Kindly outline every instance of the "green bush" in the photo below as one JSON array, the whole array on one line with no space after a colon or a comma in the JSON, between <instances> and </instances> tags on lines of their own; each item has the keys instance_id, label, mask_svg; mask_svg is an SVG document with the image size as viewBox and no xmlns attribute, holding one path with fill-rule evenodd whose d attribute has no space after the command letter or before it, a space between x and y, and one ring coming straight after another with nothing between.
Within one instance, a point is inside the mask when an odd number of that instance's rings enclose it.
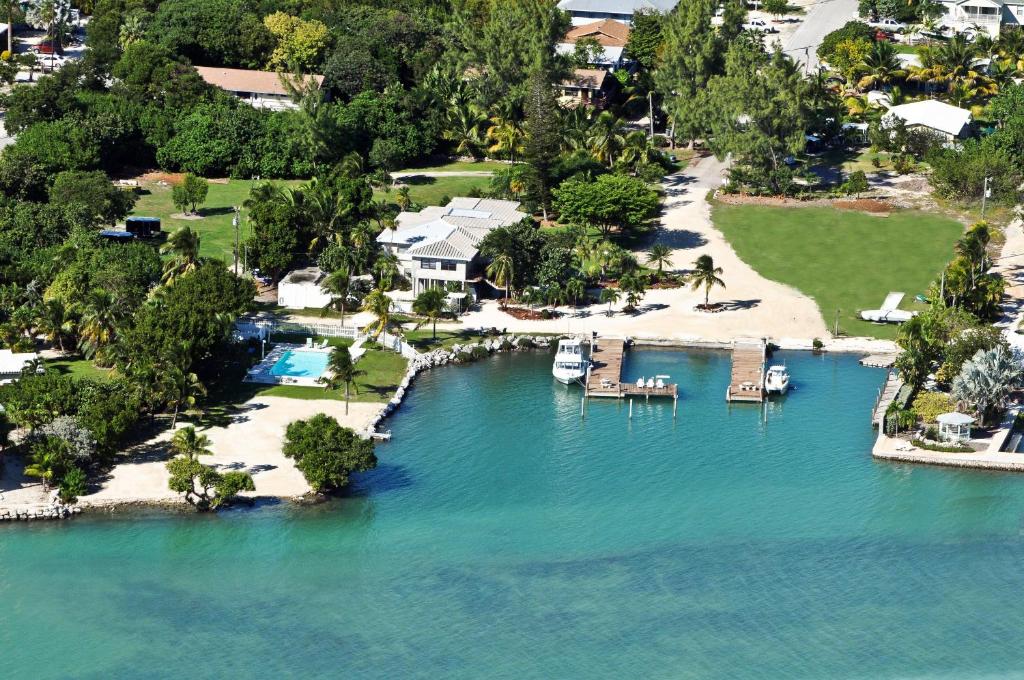
<instances>
[{"instance_id":1,"label":"green bush","mask_svg":"<svg viewBox=\"0 0 1024 680\"><path fill-rule=\"evenodd\" d=\"M969 447L961 445L944 445L932 444L920 439L915 439L911 441L915 447L926 450L939 452L954 453L973 452L973 450Z\"/></svg>"},{"instance_id":2,"label":"green bush","mask_svg":"<svg viewBox=\"0 0 1024 680\"><path fill-rule=\"evenodd\" d=\"M921 392L915 398L912 405L912 410L926 423L935 423L938 416L944 413L952 412L956 403L950 394L939 392Z\"/></svg>"}]
</instances>

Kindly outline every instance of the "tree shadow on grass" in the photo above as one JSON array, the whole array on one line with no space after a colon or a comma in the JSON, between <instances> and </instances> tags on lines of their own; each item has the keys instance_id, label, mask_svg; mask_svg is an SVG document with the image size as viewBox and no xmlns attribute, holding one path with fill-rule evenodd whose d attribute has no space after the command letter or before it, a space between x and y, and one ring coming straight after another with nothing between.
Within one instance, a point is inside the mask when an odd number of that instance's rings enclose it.
<instances>
[{"instance_id":1,"label":"tree shadow on grass","mask_svg":"<svg viewBox=\"0 0 1024 680\"><path fill-rule=\"evenodd\" d=\"M200 216L205 217L218 216L235 213L233 207L227 206L222 207L213 207L201 208L198 212Z\"/></svg>"},{"instance_id":2,"label":"tree shadow on grass","mask_svg":"<svg viewBox=\"0 0 1024 680\"><path fill-rule=\"evenodd\" d=\"M412 186L423 186L436 184L438 180L434 177L422 175L409 175L402 177L399 181L400 184Z\"/></svg>"}]
</instances>

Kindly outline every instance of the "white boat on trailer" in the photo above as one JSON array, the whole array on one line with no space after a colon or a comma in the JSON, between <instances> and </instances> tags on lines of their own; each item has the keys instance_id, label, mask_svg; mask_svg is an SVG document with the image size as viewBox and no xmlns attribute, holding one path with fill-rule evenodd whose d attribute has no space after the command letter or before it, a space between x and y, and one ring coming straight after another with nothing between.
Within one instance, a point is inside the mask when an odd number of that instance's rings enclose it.
<instances>
[{"instance_id":1,"label":"white boat on trailer","mask_svg":"<svg viewBox=\"0 0 1024 680\"><path fill-rule=\"evenodd\" d=\"M590 363L583 353L582 341L578 338L560 339L553 364L552 373L555 379L564 384L582 381L585 377Z\"/></svg>"},{"instance_id":2,"label":"white boat on trailer","mask_svg":"<svg viewBox=\"0 0 1024 680\"><path fill-rule=\"evenodd\" d=\"M765 391L770 394L785 394L788 389L790 381L790 377L786 368L784 365L776 365L770 367L765 375L764 384Z\"/></svg>"}]
</instances>

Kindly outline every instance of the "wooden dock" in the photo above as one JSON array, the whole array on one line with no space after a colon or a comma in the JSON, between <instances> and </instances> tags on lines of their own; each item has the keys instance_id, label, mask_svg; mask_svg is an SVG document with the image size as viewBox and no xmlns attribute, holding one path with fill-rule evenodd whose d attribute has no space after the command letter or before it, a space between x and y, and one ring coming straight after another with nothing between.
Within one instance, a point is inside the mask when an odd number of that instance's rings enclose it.
<instances>
[{"instance_id":1,"label":"wooden dock","mask_svg":"<svg viewBox=\"0 0 1024 680\"><path fill-rule=\"evenodd\" d=\"M625 347L624 341L619 340L603 339L591 346L591 367L587 375L585 390L587 397L624 398L633 396L678 398L678 384L667 383L660 387L643 387L631 382L622 383L622 369Z\"/></svg>"},{"instance_id":2,"label":"wooden dock","mask_svg":"<svg viewBox=\"0 0 1024 680\"><path fill-rule=\"evenodd\" d=\"M733 348L731 381L727 391L726 398L728 402L750 402L759 403L765 400L764 377L767 345L764 339L751 341L739 341L734 344Z\"/></svg>"},{"instance_id":3,"label":"wooden dock","mask_svg":"<svg viewBox=\"0 0 1024 680\"><path fill-rule=\"evenodd\" d=\"M887 411L889 406L896 397L903 384L897 371L890 371L885 383L879 391L872 413L872 425L875 427L880 427Z\"/></svg>"},{"instance_id":4,"label":"wooden dock","mask_svg":"<svg viewBox=\"0 0 1024 680\"><path fill-rule=\"evenodd\" d=\"M891 368L895 363L897 356L895 353L880 353L862 357L858 362L865 367L880 368Z\"/></svg>"}]
</instances>

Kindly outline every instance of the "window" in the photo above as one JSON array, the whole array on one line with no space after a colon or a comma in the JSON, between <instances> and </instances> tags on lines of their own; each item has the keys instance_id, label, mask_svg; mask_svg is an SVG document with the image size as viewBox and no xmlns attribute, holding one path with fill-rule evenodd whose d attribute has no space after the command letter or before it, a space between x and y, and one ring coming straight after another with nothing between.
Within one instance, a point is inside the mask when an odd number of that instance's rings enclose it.
<instances>
[{"instance_id":1,"label":"window","mask_svg":"<svg viewBox=\"0 0 1024 680\"><path fill-rule=\"evenodd\" d=\"M441 270L448 271L456 271L457 267L457 263L453 261L441 261Z\"/></svg>"},{"instance_id":2,"label":"window","mask_svg":"<svg viewBox=\"0 0 1024 680\"><path fill-rule=\"evenodd\" d=\"M420 268L425 269L438 269L438 262L433 260L420 260Z\"/></svg>"}]
</instances>

